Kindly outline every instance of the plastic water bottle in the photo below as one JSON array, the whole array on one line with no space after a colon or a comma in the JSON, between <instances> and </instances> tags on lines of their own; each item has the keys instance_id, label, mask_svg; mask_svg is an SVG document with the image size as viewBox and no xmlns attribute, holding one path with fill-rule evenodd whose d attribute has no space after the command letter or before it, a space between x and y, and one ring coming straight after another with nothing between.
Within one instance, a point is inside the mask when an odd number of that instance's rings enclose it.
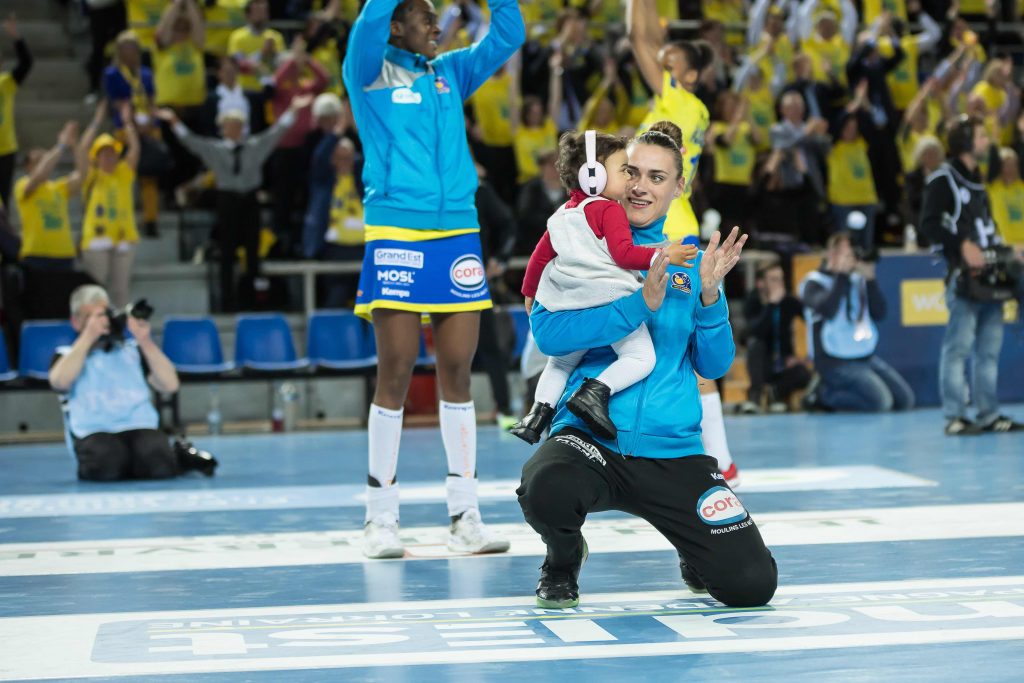
<instances>
[{"instance_id":1,"label":"plastic water bottle","mask_svg":"<svg viewBox=\"0 0 1024 683\"><path fill-rule=\"evenodd\" d=\"M287 382L282 384L279 390L281 400L282 420L283 431L288 432L294 431L297 427L299 391L295 384Z\"/></svg>"},{"instance_id":2,"label":"plastic water bottle","mask_svg":"<svg viewBox=\"0 0 1024 683\"><path fill-rule=\"evenodd\" d=\"M222 417L219 406L219 395L217 386L210 386L210 409L207 415L208 430L210 435L220 435L222 432Z\"/></svg>"},{"instance_id":3,"label":"plastic water bottle","mask_svg":"<svg viewBox=\"0 0 1024 683\"><path fill-rule=\"evenodd\" d=\"M911 224L906 224L904 232L904 251L908 253L913 253L918 250L917 235L915 226Z\"/></svg>"}]
</instances>

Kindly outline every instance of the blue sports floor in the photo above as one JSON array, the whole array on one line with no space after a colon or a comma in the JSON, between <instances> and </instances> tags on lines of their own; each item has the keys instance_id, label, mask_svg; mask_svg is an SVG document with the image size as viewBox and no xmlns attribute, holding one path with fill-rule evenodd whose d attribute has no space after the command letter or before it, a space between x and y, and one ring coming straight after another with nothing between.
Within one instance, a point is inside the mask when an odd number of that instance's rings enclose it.
<instances>
[{"instance_id":1,"label":"blue sports floor","mask_svg":"<svg viewBox=\"0 0 1024 683\"><path fill-rule=\"evenodd\" d=\"M960 440L945 438L939 412L923 409L909 414L876 416L798 415L726 418L730 441L744 481L738 491L780 564L780 590L768 609L733 610L688 592L680 580L674 551L644 523L619 514L594 515L584 529L592 554L581 575L582 605L567 612L535 610L532 597L544 548L523 521L512 491L531 448L489 427L479 432L482 512L513 541L509 555L455 558L444 548L444 454L437 430L407 430L398 473L403 489L402 522L408 548L406 559L368 562L360 554L366 437L362 432L200 438L222 463L217 477L105 485L75 482L73 462L61 445L0 447L0 680L225 681L581 681L1012 681L1024 681L1024 435L992 435Z\"/></svg>"}]
</instances>

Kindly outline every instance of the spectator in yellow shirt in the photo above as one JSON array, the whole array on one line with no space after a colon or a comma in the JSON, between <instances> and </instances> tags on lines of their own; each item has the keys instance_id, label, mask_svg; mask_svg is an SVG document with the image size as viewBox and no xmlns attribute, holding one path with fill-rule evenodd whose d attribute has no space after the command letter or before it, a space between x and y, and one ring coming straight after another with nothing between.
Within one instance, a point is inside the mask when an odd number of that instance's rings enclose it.
<instances>
[{"instance_id":1,"label":"spectator in yellow shirt","mask_svg":"<svg viewBox=\"0 0 1024 683\"><path fill-rule=\"evenodd\" d=\"M998 175L990 173L990 179L988 190L994 220L1004 242L1016 247L1024 247L1024 182L1021 178L1020 163L1017 153L1012 148L1004 147L999 150L999 170Z\"/></svg>"},{"instance_id":2,"label":"spectator in yellow shirt","mask_svg":"<svg viewBox=\"0 0 1024 683\"><path fill-rule=\"evenodd\" d=\"M846 65L850 58L850 44L839 32L839 26L835 14L830 11L824 11L818 14L814 26L814 32L802 41L802 50L811 57L813 77L815 81L845 87L847 83Z\"/></svg>"},{"instance_id":3,"label":"spectator in yellow shirt","mask_svg":"<svg viewBox=\"0 0 1024 683\"><path fill-rule=\"evenodd\" d=\"M127 17L128 25L137 37L143 49L152 50L155 45L155 30L161 16L169 0L127 0Z\"/></svg>"},{"instance_id":4,"label":"spectator in yellow shirt","mask_svg":"<svg viewBox=\"0 0 1024 683\"><path fill-rule=\"evenodd\" d=\"M838 135L827 157L828 183L828 198L831 206L835 232L850 230L856 246L870 250L874 245L874 226L879 200L868 155L868 146L861 134L861 127L868 127L872 125L868 108L866 81L857 88L855 98L848 106L837 127ZM866 218L865 225L858 225L858 221L852 221L850 215L858 211Z\"/></svg>"},{"instance_id":5,"label":"spectator in yellow shirt","mask_svg":"<svg viewBox=\"0 0 1024 683\"><path fill-rule=\"evenodd\" d=\"M13 41L17 59L14 69L10 72L0 72L0 205L8 206L15 164L15 159L18 148L14 117L14 100L16 92L31 70L33 60L26 43L21 37L13 15L2 23L4 31Z\"/></svg>"},{"instance_id":6,"label":"spectator in yellow shirt","mask_svg":"<svg viewBox=\"0 0 1024 683\"><path fill-rule=\"evenodd\" d=\"M241 83L246 92L261 92L264 85L269 84L275 69L278 54L285 50L285 43L282 35L277 31L267 27L269 20L269 5L267 0L248 0L245 7L245 16L247 25L232 32L228 42L228 53L235 57L242 71Z\"/></svg>"},{"instance_id":7,"label":"spectator in yellow shirt","mask_svg":"<svg viewBox=\"0 0 1024 683\"><path fill-rule=\"evenodd\" d=\"M549 61L551 68L547 108L537 96L526 96L520 105L518 100L519 86L519 70L513 70L510 98L512 105L511 123L517 170L517 187L521 187L540 174L539 160L544 154L557 149L558 139L558 132L555 121L561 109L563 70L561 66L562 54L555 50Z\"/></svg>"},{"instance_id":8,"label":"spectator in yellow shirt","mask_svg":"<svg viewBox=\"0 0 1024 683\"><path fill-rule=\"evenodd\" d=\"M722 225L730 226L739 225L746 233L750 212L750 191L758 148L764 141L760 128L754 123L749 102L733 91L723 91L718 97L716 104L716 119L710 126L707 143L713 153L714 171L714 180L711 190L711 205L721 213Z\"/></svg>"},{"instance_id":9,"label":"spectator in yellow shirt","mask_svg":"<svg viewBox=\"0 0 1024 683\"><path fill-rule=\"evenodd\" d=\"M51 180L54 169L67 150L74 150L78 135L78 122L68 121L60 132L55 146L51 150L31 149L25 159L25 174L15 185L15 200L22 225L22 241L19 259L23 267L39 270L72 271L76 250L72 235L68 209L68 199L81 188L81 170L77 165L73 173Z\"/></svg>"},{"instance_id":10,"label":"spectator in yellow shirt","mask_svg":"<svg viewBox=\"0 0 1024 683\"><path fill-rule=\"evenodd\" d=\"M228 42L228 54L234 57L241 71L240 83L250 100L251 108L251 123L253 133L258 133L269 125L266 104L270 98L265 90L273 86L273 76L277 63L278 55L285 51L285 43L282 35L277 31L267 27L269 19L269 6L267 0L248 0L245 9L246 26L232 32Z\"/></svg>"},{"instance_id":11,"label":"spectator in yellow shirt","mask_svg":"<svg viewBox=\"0 0 1024 683\"><path fill-rule=\"evenodd\" d=\"M204 51L208 54L218 58L228 55L228 43L232 32L245 25L245 17L244 8L247 0L202 0L203 17L206 28L205 46Z\"/></svg>"},{"instance_id":12,"label":"spectator in yellow shirt","mask_svg":"<svg viewBox=\"0 0 1024 683\"><path fill-rule=\"evenodd\" d=\"M506 203L513 202L516 185L516 156L513 143L512 116L512 101L516 94L512 92L515 81L510 73L510 64L505 64L472 95L470 102L475 123L471 132L474 140L474 150L477 160L487 171L487 175L492 185Z\"/></svg>"},{"instance_id":13,"label":"spectator in yellow shirt","mask_svg":"<svg viewBox=\"0 0 1024 683\"><path fill-rule=\"evenodd\" d=\"M154 67L155 101L159 107L174 107L182 118L192 118L181 114L184 110L202 105L206 97L206 78L203 52L205 40L205 27L203 19L193 0L174 0L164 11L156 30L156 45L153 56Z\"/></svg>"},{"instance_id":14,"label":"spectator in yellow shirt","mask_svg":"<svg viewBox=\"0 0 1024 683\"><path fill-rule=\"evenodd\" d=\"M989 60L984 69L982 80L975 85L970 94L984 99L988 112L996 117L999 128L994 138L1002 144L1011 144L1013 136L1013 124L1020 107L1020 90L1013 84L1012 73L1012 62L1007 58Z\"/></svg>"},{"instance_id":15,"label":"spectator in yellow shirt","mask_svg":"<svg viewBox=\"0 0 1024 683\"><path fill-rule=\"evenodd\" d=\"M140 142L133 117L131 103L123 102L120 107L120 116L124 123L123 133L127 143L125 154L121 157L122 143L109 134L96 136L105 111L104 103L97 108L97 114L82 137L77 149L79 167L88 169L83 185L83 200L85 207L81 247L83 264L90 276L109 291L115 308L125 306L129 299L129 284L135 246L139 239L135 221L134 188L140 153Z\"/></svg>"}]
</instances>

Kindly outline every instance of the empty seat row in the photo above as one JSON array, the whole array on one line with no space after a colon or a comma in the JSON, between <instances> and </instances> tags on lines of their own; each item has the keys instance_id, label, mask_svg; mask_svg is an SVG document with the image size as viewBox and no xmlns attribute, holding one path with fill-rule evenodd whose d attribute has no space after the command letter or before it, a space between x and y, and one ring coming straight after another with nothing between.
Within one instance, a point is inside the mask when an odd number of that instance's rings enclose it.
<instances>
[{"instance_id":1,"label":"empty seat row","mask_svg":"<svg viewBox=\"0 0 1024 683\"><path fill-rule=\"evenodd\" d=\"M219 333L214 320L208 317L169 317L164 320L162 348L181 374L198 377L222 375L240 369L249 373L276 373L313 370L334 371L358 371L377 365L376 345L372 327L349 311L319 311L311 315L308 321L306 357L298 357L290 329L284 316L276 313L241 315L236 320L234 361L225 360ZM33 380L46 380L56 347L73 344L77 334L66 320L25 322L22 328L17 372L8 367L7 353L0 334L0 383L21 377ZM516 334L515 355L519 356L525 343L528 321L523 310L513 312ZM421 334L418 365L431 365L434 361Z\"/></svg>"}]
</instances>

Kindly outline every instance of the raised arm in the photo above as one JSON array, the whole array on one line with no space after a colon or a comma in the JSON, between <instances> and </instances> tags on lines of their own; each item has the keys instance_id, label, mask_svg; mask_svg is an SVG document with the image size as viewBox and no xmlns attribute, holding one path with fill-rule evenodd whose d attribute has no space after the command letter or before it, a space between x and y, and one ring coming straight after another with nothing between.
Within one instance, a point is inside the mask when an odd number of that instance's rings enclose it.
<instances>
[{"instance_id":1,"label":"raised arm","mask_svg":"<svg viewBox=\"0 0 1024 683\"><path fill-rule=\"evenodd\" d=\"M14 43L17 60L15 65L11 72L12 79L19 85L24 81L31 69L33 64L33 58L25 40L21 36L17 26L15 15L12 12L3 23L4 30Z\"/></svg>"},{"instance_id":2,"label":"raised arm","mask_svg":"<svg viewBox=\"0 0 1024 683\"><path fill-rule=\"evenodd\" d=\"M65 150L73 149L77 140L78 126L77 122L69 121L64 126L58 136L55 146L49 150L33 169L29 176L24 192L24 198L28 197L42 184L48 180ZM74 188L68 190L73 192Z\"/></svg>"},{"instance_id":3,"label":"raised arm","mask_svg":"<svg viewBox=\"0 0 1024 683\"><path fill-rule=\"evenodd\" d=\"M663 69L658 57L659 50L664 41L664 34L658 22L658 15L654 0L629 0L627 15L627 33L641 73L651 90L657 95L662 95Z\"/></svg>"},{"instance_id":4,"label":"raised arm","mask_svg":"<svg viewBox=\"0 0 1024 683\"><path fill-rule=\"evenodd\" d=\"M173 27L180 13L183 12L183 4L184 0L175 0L166 6L162 13L155 30L155 39L159 48L166 48L171 44L173 36Z\"/></svg>"},{"instance_id":5,"label":"raised arm","mask_svg":"<svg viewBox=\"0 0 1024 683\"><path fill-rule=\"evenodd\" d=\"M547 116L556 126L559 119L563 100L563 81L564 71L562 54L559 50L555 50L552 54L549 63L550 68L549 87L547 110Z\"/></svg>"},{"instance_id":6,"label":"raised arm","mask_svg":"<svg viewBox=\"0 0 1024 683\"><path fill-rule=\"evenodd\" d=\"M94 112L94 115L89 125L84 132L75 151L75 162L76 168L85 169L89 168L88 156L90 148L96 137L107 111L107 100L100 100Z\"/></svg>"},{"instance_id":7,"label":"raised arm","mask_svg":"<svg viewBox=\"0 0 1024 683\"><path fill-rule=\"evenodd\" d=\"M190 24L190 38L196 48L202 51L205 47L206 34L205 19L194 0L186 0L186 15L188 16Z\"/></svg>"},{"instance_id":8,"label":"raised arm","mask_svg":"<svg viewBox=\"0 0 1024 683\"><path fill-rule=\"evenodd\" d=\"M462 97L468 98L503 64L509 60L525 41L525 26L519 9L518 0L493 0L489 4L491 12L491 21L488 33L478 42L468 48L448 52L437 58L434 62L449 69L453 77L457 81Z\"/></svg>"},{"instance_id":9,"label":"raised arm","mask_svg":"<svg viewBox=\"0 0 1024 683\"><path fill-rule=\"evenodd\" d=\"M132 111L132 106L130 102L123 102L119 108L119 112L123 122L123 128L127 144L124 160L129 166L133 172L137 170L141 149L141 145L138 132L135 123Z\"/></svg>"},{"instance_id":10,"label":"raised arm","mask_svg":"<svg viewBox=\"0 0 1024 683\"><path fill-rule=\"evenodd\" d=\"M360 89L371 84L379 76L384 60L384 53L390 37L391 16L402 0L368 0L351 28L346 55L343 64L343 77L347 90Z\"/></svg>"}]
</instances>

